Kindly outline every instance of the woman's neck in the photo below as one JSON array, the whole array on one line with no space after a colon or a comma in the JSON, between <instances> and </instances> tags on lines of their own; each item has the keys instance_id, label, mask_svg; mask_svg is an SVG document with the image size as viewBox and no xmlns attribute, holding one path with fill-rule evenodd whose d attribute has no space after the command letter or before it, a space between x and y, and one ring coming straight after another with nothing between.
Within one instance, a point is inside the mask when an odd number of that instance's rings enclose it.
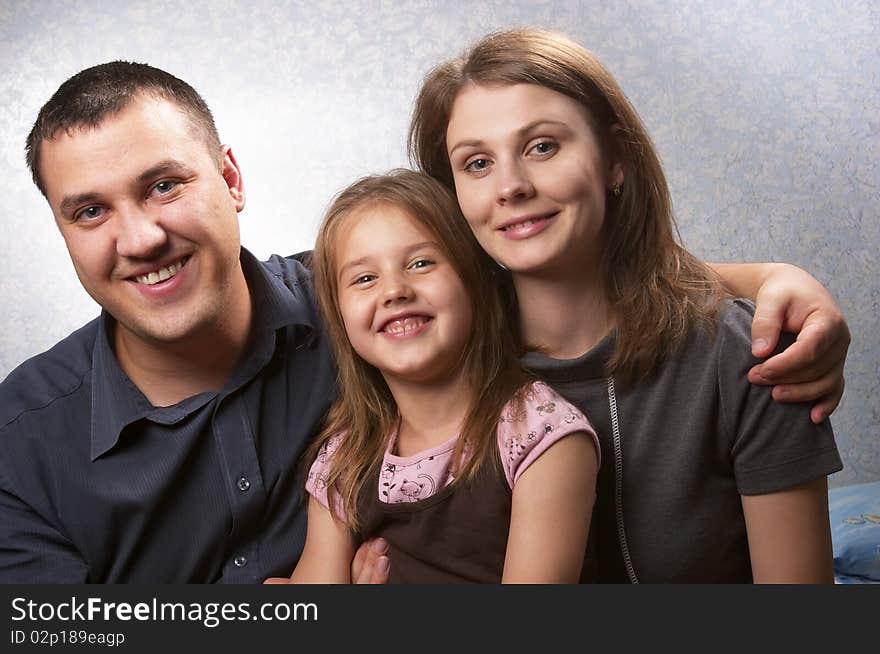
<instances>
[{"instance_id":1,"label":"woman's neck","mask_svg":"<svg viewBox=\"0 0 880 654\"><path fill-rule=\"evenodd\" d=\"M400 417L396 454L400 456L409 456L442 444L460 432L471 405L473 395L461 371L440 382L430 383L409 382L398 379L385 377L388 385L395 399Z\"/></svg>"},{"instance_id":2,"label":"woman's neck","mask_svg":"<svg viewBox=\"0 0 880 654\"><path fill-rule=\"evenodd\" d=\"M536 347L549 356L560 359L570 359L579 357L594 347L614 327L614 319L597 272L594 276L571 276L564 279L513 274L513 279L518 301L521 333L526 344Z\"/></svg>"}]
</instances>

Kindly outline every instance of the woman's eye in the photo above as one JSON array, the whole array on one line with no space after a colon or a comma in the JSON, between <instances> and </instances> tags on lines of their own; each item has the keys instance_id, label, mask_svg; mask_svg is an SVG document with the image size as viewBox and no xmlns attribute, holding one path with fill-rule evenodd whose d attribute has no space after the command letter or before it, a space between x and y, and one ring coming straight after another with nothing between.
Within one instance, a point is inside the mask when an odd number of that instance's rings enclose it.
<instances>
[{"instance_id":1,"label":"woman's eye","mask_svg":"<svg viewBox=\"0 0 880 654\"><path fill-rule=\"evenodd\" d=\"M543 141L534 145L530 150L530 152L539 155L546 155L555 152L557 148L557 144L551 141Z\"/></svg>"},{"instance_id":2,"label":"woman's eye","mask_svg":"<svg viewBox=\"0 0 880 654\"><path fill-rule=\"evenodd\" d=\"M74 217L75 220L84 220L89 221L98 219L103 216L104 208L99 206L89 206L76 213Z\"/></svg>"},{"instance_id":3,"label":"woman's eye","mask_svg":"<svg viewBox=\"0 0 880 654\"><path fill-rule=\"evenodd\" d=\"M481 172L487 169L490 164L489 159L479 158L470 161L465 165L464 170L470 172Z\"/></svg>"}]
</instances>

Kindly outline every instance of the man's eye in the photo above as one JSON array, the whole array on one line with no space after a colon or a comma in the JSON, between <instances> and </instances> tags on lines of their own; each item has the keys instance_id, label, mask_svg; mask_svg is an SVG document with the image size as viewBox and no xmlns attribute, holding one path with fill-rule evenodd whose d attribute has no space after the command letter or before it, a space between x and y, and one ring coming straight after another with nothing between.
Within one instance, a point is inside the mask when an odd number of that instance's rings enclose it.
<instances>
[{"instance_id":1,"label":"man's eye","mask_svg":"<svg viewBox=\"0 0 880 654\"><path fill-rule=\"evenodd\" d=\"M164 180L157 183L153 188L161 195L167 194L171 191L177 186L177 182L172 181L168 180Z\"/></svg>"},{"instance_id":2,"label":"man's eye","mask_svg":"<svg viewBox=\"0 0 880 654\"><path fill-rule=\"evenodd\" d=\"M89 206L76 213L74 217L75 220L82 220L89 221L98 219L102 217L104 210L101 206Z\"/></svg>"}]
</instances>

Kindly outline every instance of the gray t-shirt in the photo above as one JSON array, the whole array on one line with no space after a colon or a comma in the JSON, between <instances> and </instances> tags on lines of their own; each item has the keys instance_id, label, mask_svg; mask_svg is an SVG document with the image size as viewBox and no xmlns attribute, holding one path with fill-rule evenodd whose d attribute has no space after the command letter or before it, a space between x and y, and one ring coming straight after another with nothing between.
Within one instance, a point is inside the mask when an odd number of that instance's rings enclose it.
<instances>
[{"instance_id":1,"label":"gray t-shirt","mask_svg":"<svg viewBox=\"0 0 880 654\"><path fill-rule=\"evenodd\" d=\"M583 356L572 360L557 360L534 352L526 355L522 363L584 412L597 430L603 450L593 522L599 581L626 583L629 579L624 551L639 582L748 582L752 580L747 538L740 495L774 493L840 470L842 466L828 420L817 426L810 421L808 405L786 405L773 401L769 388L749 384L746 371L757 362L750 352L750 326L755 307L746 300L731 300L721 310L715 334L696 328L680 350L665 360L649 379L626 389L618 380L615 385L619 452L615 452L609 383L603 367L616 346L613 332Z\"/></svg>"}]
</instances>

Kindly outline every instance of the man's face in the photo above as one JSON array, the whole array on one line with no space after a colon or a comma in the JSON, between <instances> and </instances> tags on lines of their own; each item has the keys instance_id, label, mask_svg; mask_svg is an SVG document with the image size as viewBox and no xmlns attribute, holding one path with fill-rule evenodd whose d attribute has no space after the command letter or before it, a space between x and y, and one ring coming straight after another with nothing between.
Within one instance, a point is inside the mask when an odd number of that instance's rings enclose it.
<instances>
[{"instance_id":1,"label":"man's face","mask_svg":"<svg viewBox=\"0 0 880 654\"><path fill-rule=\"evenodd\" d=\"M244 192L237 164L228 147L212 153L201 134L174 103L144 95L97 127L76 129L69 134L62 132L41 144L41 172L47 196L79 278L87 292L118 321L116 337L157 344L186 342L188 338L207 336L228 323L234 310L247 305L248 292L239 261L240 239L237 214L244 206Z\"/></svg>"}]
</instances>

